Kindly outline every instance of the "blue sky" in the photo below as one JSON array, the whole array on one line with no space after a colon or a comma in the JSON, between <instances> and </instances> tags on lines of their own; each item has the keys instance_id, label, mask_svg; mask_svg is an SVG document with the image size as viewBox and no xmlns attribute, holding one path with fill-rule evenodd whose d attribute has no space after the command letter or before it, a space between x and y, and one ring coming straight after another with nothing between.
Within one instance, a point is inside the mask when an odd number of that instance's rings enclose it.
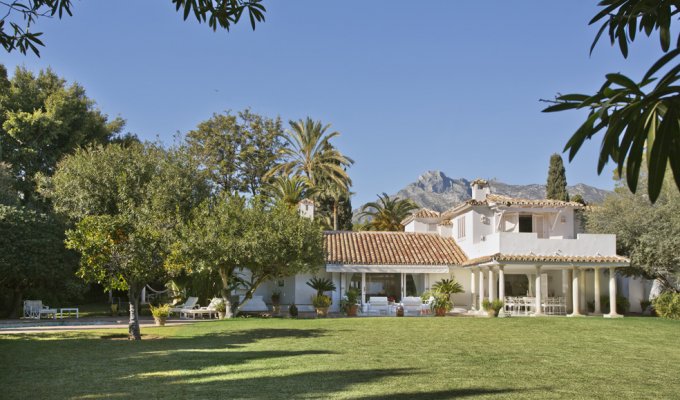
<instances>
[{"instance_id":1,"label":"blue sky","mask_svg":"<svg viewBox=\"0 0 680 400\"><path fill-rule=\"evenodd\" d=\"M627 61L604 40L589 57L588 50L597 29L586 24L597 11L593 1L433 1L429 2L371 1L265 0L267 21L252 32L246 21L229 32L214 32L190 19L184 23L169 0L143 1L76 1L73 18L40 21L38 29L44 31L47 46L40 57L2 53L2 61L11 72L18 64L35 71L51 66L59 75L82 84L104 113L127 119L127 130L147 139L171 143L174 133L188 131L217 111L246 109L269 116L281 116L285 121L310 116L329 124L342 135L335 145L357 162L350 172L354 182L355 206L374 199L378 192L393 193L428 170L442 170L452 177L493 178L516 184L545 182L550 154L560 151L584 116L574 112L543 114L540 98L552 98L558 92L595 92L607 72L623 72L637 80L660 54L657 42L639 36ZM610 173L595 174L599 140L589 143L566 169L569 184L581 182L605 188L613 187Z\"/></svg>"}]
</instances>

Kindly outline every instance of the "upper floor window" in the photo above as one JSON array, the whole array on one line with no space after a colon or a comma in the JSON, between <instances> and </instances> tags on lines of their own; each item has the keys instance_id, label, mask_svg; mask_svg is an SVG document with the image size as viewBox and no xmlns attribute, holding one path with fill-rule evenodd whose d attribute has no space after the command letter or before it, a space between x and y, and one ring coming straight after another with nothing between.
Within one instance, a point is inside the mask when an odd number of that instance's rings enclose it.
<instances>
[{"instance_id":1,"label":"upper floor window","mask_svg":"<svg viewBox=\"0 0 680 400\"><path fill-rule=\"evenodd\" d=\"M460 239L465 238L466 234L465 227L465 216L462 216L457 219L457 238Z\"/></svg>"},{"instance_id":2,"label":"upper floor window","mask_svg":"<svg viewBox=\"0 0 680 400\"><path fill-rule=\"evenodd\" d=\"M532 215L519 215L519 232L522 233L529 233L533 232L533 219Z\"/></svg>"}]
</instances>

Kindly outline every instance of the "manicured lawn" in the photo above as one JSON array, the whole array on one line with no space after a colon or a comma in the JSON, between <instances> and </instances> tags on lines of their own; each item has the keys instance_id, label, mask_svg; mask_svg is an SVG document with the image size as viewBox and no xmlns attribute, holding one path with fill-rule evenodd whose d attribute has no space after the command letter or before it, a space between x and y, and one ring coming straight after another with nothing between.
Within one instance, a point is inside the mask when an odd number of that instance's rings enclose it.
<instances>
[{"instance_id":1,"label":"manicured lawn","mask_svg":"<svg viewBox=\"0 0 680 400\"><path fill-rule=\"evenodd\" d=\"M281 320L242 319L208 322L183 327L144 329L147 339L136 343L118 339L122 331L109 331L6 336L0 335L0 398L60 399L65 398L208 398L243 399L266 398L439 399L459 397L472 398L598 398L605 399L678 398L680 394L680 323L652 318L625 318L620 320L549 318L512 318L491 320L466 318L363 318L359 319Z\"/></svg>"}]
</instances>

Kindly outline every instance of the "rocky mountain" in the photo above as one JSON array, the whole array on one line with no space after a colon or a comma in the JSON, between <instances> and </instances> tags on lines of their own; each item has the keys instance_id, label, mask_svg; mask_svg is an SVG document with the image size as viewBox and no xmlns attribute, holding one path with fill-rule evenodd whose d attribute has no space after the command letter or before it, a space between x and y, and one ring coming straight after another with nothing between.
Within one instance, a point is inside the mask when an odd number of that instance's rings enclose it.
<instances>
[{"instance_id":1,"label":"rocky mountain","mask_svg":"<svg viewBox=\"0 0 680 400\"><path fill-rule=\"evenodd\" d=\"M463 178L451 178L440 171L428 171L420 176L416 181L407 185L396 194L401 198L408 198L416 202L419 206L429 208L439 212L444 211L455 205L471 198L470 180ZM545 198L545 184L514 185L494 180L490 181L491 192L512 197L535 199ZM610 191L579 183L568 187L569 196L580 194L587 203L600 203Z\"/></svg>"}]
</instances>

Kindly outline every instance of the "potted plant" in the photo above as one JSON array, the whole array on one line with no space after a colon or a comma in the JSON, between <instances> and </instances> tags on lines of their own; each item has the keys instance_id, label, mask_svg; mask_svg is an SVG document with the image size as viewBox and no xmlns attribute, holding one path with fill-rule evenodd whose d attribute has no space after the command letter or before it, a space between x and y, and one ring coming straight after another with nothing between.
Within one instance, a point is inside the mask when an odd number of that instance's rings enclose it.
<instances>
[{"instance_id":1,"label":"potted plant","mask_svg":"<svg viewBox=\"0 0 680 400\"><path fill-rule=\"evenodd\" d=\"M504 304L502 300L498 299L492 300L494 301L489 301L488 299L484 299L482 303L482 307L487 311L487 315L490 317L497 317L501 309L503 308Z\"/></svg>"},{"instance_id":2,"label":"potted plant","mask_svg":"<svg viewBox=\"0 0 680 400\"><path fill-rule=\"evenodd\" d=\"M327 296L322 294L323 295L312 296L312 303L315 308L318 317L327 317L329 308L331 304L331 298Z\"/></svg>"},{"instance_id":3,"label":"potted plant","mask_svg":"<svg viewBox=\"0 0 680 400\"><path fill-rule=\"evenodd\" d=\"M290 305L288 309L289 315L293 318L297 318L298 314L298 309L297 307L294 303Z\"/></svg>"},{"instance_id":4,"label":"potted plant","mask_svg":"<svg viewBox=\"0 0 680 400\"><path fill-rule=\"evenodd\" d=\"M451 298L453 294L464 293L464 290L462 285L454 279L443 279L433 284L432 288L435 294L441 294L447 296L451 301L451 305L449 309L453 308L454 304Z\"/></svg>"},{"instance_id":5,"label":"potted plant","mask_svg":"<svg viewBox=\"0 0 680 400\"><path fill-rule=\"evenodd\" d=\"M343 312L345 312L348 317L353 317L357 316L358 309L359 307L358 303L360 298L360 293L359 289L355 288L350 288L346 293L344 298L340 301L340 306Z\"/></svg>"},{"instance_id":6,"label":"potted plant","mask_svg":"<svg viewBox=\"0 0 680 400\"><path fill-rule=\"evenodd\" d=\"M215 310L217 311L219 319L225 319L226 315L226 303L222 300L221 300L215 303Z\"/></svg>"},{"instance_id":7,"label":"potted plant","mask_svg":"<svg viewBox=\"0 0 680 400\"><path fill-rule=\"evenodd\" d=\"M271 295L272 309L273 314L279 314L280 312L280 305L281 293L279 290L275 290Z\"/></svg>"},{"instance_id":8,"label":"potted plant","mask_svg":"<svg viewBox=\"0 0 680 400\"><path fill-rule=\"evenodd\" d=\"M452 301L450 300L449 296L441 293L434 294L434 298L431 302L430 305L431 310L434 312L436 316L445 316L447 311L451 309L453 305Z\"/></svg>"},{"instance_id":9,"label":"potted plant","mask_svg":"<svg viewBox=\"0 0 680 400\"><path fill-rule=\"evenodd\" d=\"M164 304L157 306L153 306L151 303L150 306L151 313L155 321L156 326L164 326L170 312L170 304Z\"/></svg>"}]
</instances>

